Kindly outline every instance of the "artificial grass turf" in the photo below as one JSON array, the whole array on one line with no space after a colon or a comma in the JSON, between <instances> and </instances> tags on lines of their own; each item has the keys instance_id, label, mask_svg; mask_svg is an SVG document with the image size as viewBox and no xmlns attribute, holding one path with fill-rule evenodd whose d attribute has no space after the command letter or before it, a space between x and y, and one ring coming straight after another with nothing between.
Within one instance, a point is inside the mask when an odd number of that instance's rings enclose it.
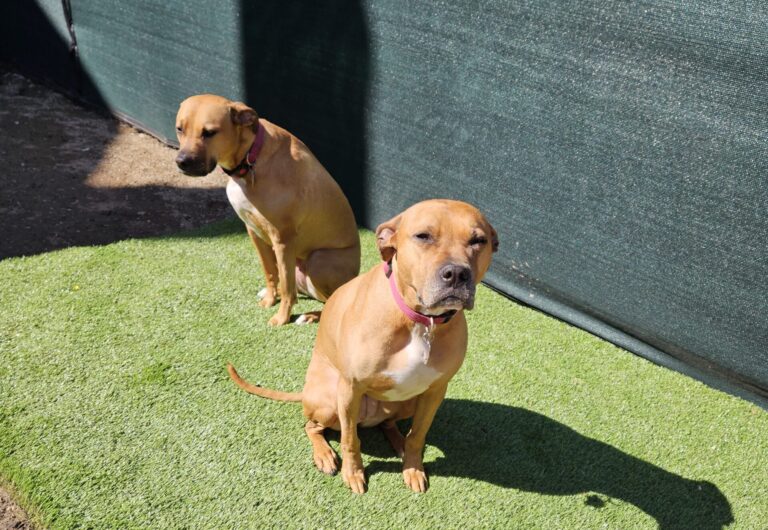
<instances>
[{"instance_id":1,"label":"artificial grass turf","mask_svg":"<svg viewBox=\"0 0 768 530\"><path fill-rule=\"evenodd\" d=\"M377 429L360 429L370 492L353 497L339 478L323 476L313 468L300 405L261 400L234 387L223 368L228 360L250 381L287 391L301 389L316 326L267 327L272 311L258 308L255 297L262 283L256 255L237 220L175 237L126 241L102 247L77 248L0 262L0 474L45 527L58 528L241 528L256 527L445 528L468 527L541 528L719 528L733 519L732 528L765 528L768 520L768 412L648 362L570 326L512 302L482 286L474 311L468 313L470 338L468 354L429 433L425 459L431 488L422 496L404 489L398 461ZM372 233L361 231L365 269L377 262ZM293 313L321 307L315 302L303 299Z\"/></svg>"}]
</instances>

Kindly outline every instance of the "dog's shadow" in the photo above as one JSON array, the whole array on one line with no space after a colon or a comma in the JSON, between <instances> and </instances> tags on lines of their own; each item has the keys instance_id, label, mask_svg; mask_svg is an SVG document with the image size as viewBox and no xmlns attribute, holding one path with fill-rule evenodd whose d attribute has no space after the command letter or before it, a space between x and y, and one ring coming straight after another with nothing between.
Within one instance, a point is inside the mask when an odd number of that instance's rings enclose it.
<instances>
[{"instance_id":1,"label":"dog's shadow","mask_svg":"<svg viewBox=\"0 0 768 530\"><path fill-rule=\"evenodd\" d=\"M520 408L497 404L455 399L447 399L440 408L427 438L427 443L438 448L445 455L425 464L429 476L453 476L471 478L504 487L550 495L585 495L585 505L599 509L612 499L619 499L632 504L656 519L661 529L680 528L719 529L733 521L730 503L720 490L710 482L689 480L625 453L605 443L585 437L568 427L543 415ZM376 429L360 429L362 448L365 453L375 458L389 458L371 462L366 469L369 475L385 472L400 473L401 463L391 458L392 452L384 438Z\"/></svg>"}]
</instances>

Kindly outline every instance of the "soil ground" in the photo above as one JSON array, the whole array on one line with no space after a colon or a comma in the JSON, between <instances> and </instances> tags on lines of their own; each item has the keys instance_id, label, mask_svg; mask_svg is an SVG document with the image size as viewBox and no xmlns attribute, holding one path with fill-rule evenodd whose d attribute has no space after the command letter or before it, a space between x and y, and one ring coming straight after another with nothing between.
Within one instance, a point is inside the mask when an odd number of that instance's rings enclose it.
<instances>
[{"instance_id":1,"label":"soil ground","mask_svg":"<svg viewBox=\"0 0 768 530\"><path fill-rule=\"evenodd\" d=\"M127 238L158 236L196 227L233 215L223 188L227 178L220 169L205 178L187 178L178 172L174 163L175 151L154 138L110 117L82 107L63 96L0 65L0 159L0 259L16 256L31 255L72 246L104 244ZM0 530L33 528L23 510L15 503L8 492L0 489Z\"/></svg>"},{"instance_id":2,"label":"soil ground","mask_svg":"<svg viewBox=\"0 0 768 530\"><path fill-rule=\"evenodd\" d=\"M29 520L26 514L14 501L7 491L0 489L0 530L31 530L35 528Z\"/></svg>"},{"instance_id":3,"label":"soil ground","mask_svg":"<svg viewBox=\"0 0 768 530\"><path fill-rule=\"evenodd\" d=\"M0 258L34 254L71 246L103 244L127 238L157 236L199 226L233 214L222 189L228 177L219 169L205 178L185 177L178 172L174 163L175 151L154 138L112 118L84 108L46 87L36 84L13 72L0 70L0 176Z\"/></svg>"}]
</instances>

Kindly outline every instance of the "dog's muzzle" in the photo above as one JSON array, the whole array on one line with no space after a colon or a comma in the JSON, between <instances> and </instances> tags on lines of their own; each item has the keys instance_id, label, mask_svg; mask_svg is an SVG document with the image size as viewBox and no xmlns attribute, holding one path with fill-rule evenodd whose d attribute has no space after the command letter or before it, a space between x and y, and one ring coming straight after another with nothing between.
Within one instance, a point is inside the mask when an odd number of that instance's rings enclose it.
<instances>
[{"instance_id":1,"label":"dog's muzzle","mask_svg":"<svg viewBox=\"0 0 768 530\"><path fill-rule=\"evenodd\" d=\"M215 167L216 163L214 160L212 164L208 163L204 160L197 159L188 153L180 152L176 158L175 161L180 171L186 175L191 176L207 176Z\"/></svg>"},{"instance_id":2,"label":"dog's muzzle","mask_svg":"<svg viewBox=\"0 0 768 530\"><path fill-rule=\"evenodd\" d=\"M472 309L474 304L475 288L471 269L467 266L451 263L445 265L439 269L429 286L424 289L419 301L433 314L439 314L449 310Z\"/></svg>"}]
</instances>

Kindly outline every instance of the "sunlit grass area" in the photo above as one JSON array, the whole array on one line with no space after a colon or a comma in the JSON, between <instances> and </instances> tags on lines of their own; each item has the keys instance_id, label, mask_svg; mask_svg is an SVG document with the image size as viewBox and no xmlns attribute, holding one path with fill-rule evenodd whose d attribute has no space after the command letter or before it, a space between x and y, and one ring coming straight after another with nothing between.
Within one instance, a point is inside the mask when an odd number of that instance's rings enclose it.
<instances>
[{"instance_id":1,"label":"sunlit grass area","mask_svg":"<svg viewBox=\"0 0 768 530\"><path fill-rule=\"evenodd\" d=\"M378 429L360 430L370 492L354 497L338 477L327 477L314 470L300 406L258 399L236 388L227 377L224 363L231 360L246 379L277 389L300 390L317 326L267 327L272 311L258 308L256 295L263 283L255 252L238 222L230 221L197 232L166 238L126 241L101 247L74 248L0 263L0 475L43 526L54 528L316 528L696 528L764 528L768 519L768 412L646 361L575 328L480 288L475 310L468 314L470 341L466 363L452 382L429 436L425 458L431 489L424 495L412 494L402 483L399 464ZM372 233L362 230L365 269L377 263ZM293 312L320 309L319 303L303 299Z\"/></svg>"}]
</instances>

